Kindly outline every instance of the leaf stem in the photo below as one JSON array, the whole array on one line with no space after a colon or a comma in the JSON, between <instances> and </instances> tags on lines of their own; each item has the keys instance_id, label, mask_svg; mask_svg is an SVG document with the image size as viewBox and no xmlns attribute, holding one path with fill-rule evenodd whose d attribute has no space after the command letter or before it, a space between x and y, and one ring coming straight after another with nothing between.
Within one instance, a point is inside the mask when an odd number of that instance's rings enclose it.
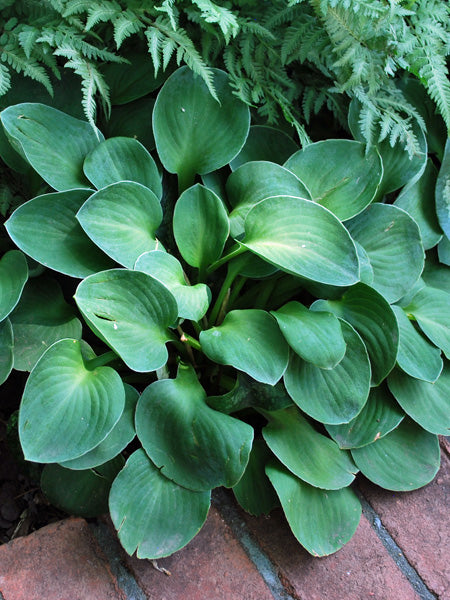
<instances>
[{"instance_id":1,"label":"leaf stem","mask_svg":"<svg viewBox=\"0 0 450 600\"><path fill-rule=\"evenodd\" d=\"M210 274L226 263L230 260L234 258L247 251L248 250L244 245L237 243L229 253L218 260L211 264L207 270L207 273Z\"/></svg>"},{"instance_id":2,"label":"leaf stem","mask_svg":"<svg viewBox=\"0 0 450 600\"><path fill-rule=\"evenodd\" d=\"M109 351L105 353L92 359L85 362L85 366L88 370L92 371L99 367L106 365L114 360L120 357L113 351Z\"/></svg>"},{"instance_id":3,"label":"leaf stem","mask_svg":"<svg viewBox=\"0 0 450 600\"><path fill-rule=\"evenodd\" d=\"M220 312L224 302L228 299L230 292L230 288L234 280L238 274L238 270L230 267L228 269L227 275L224 280L223 283L209 317L209 323L214 325Z\"/></svg>"}]
</instances>

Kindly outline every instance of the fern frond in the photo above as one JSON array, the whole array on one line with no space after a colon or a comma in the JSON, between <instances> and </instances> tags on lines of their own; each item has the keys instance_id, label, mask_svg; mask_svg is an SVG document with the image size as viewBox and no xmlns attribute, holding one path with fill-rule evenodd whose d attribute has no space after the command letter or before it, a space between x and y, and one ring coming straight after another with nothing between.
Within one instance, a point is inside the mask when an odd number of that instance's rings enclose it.
<instances>
[{"instance_id":1,"label":"fern frond","mask_svg":"<svg viewBox=\"0 0 450 600\"><path fill-rule=\"evenodd\" d=\"M35 47L35 43L39 35L39 30L33 27L24 25L18 32L17 38L27 58L30 58Z\"/></svg>"},{"instance_id":2,"label":"fern frond","mask_svg":"<svg viewBox=\"0 0 450 600\"><path fill-rule=\"evenodd\" d=\"M449 74L444 56L437 53L430 53L426 46L424 54L427 59L425 63L419 70L419 77L424 84L430 97L435 103L447 127L447 130L450 136L450 89Z\"/></svg>"},{"instance_id":3,"label":"fern frond","mask_svg":"<svg viewBox=\"0 0 450 600\"><path fill-rule=\"evenodd\" d=\"M97 2L91 5L87 13L88 14L85 26L85 30L88 31L94 28L97 24L113 20L121 11L120 5L113 1L109 2Z\"/></svg>"},{"instance_id":4,"label":"fern frond","mask_svg":"<svg viewBox=\"0 0 450 600\"><path fill-rule=\"evenodd\" d=\"M155 6L155 10L162 13L165 13L169 19L171 25L174 31L177 29L178 16L178 12L175 6L175 0L166 0L159 6Z\"/></svg>"},{"instance_id":5,"label":"fern frond","mask_svg":"<svg viewBox=\"0 0 450 600\"><path fill-rule=\"evenodd\" d=\"M103 77L94 64L86 60L83 57L79 56L66 62L65 66L71 69L81 77L82 95L82 106L87 119L92 126L95 126L96 110L96 95L97 93L100 97L107 114L110 110L109 88Z\"/></svg>"},{"instance_id":6,"label":"fern frond","mask_svg":"<svg viewBox=\"0 0 450 600\"><path fill-rule=\"evenodd\" d=\"M3 95L10 89L11 85L11 77L10 72L7 66L3 64L0 63L0 95Z\"/></svg>"},{"instance_id":7,"label":"fern frond","mask_svg":"<svg viewBox=\"0 0 450 600\"><path fill-rule=\"evenodd\" d=\"M237 19L234 13L226 7L222 7L215 4L210 0L191 0L193 4L194 4L200 9L202 18L208 23L217 23L221 30L227 42L228 43L231 38L236 36L239 30L239 27Z\"/></svg>"},{"instance_id":8,"label":"fern frond","mask_svg":"<svg viewBox=\"0 0 450 600\"><path fill-rule=\"evenodd\" d=\"M134 12L127 10L116 17L114 21L114 39L118 50L126 38L130 37L132 35L137 33L145 27Z\"/></svg>"},{"instance_id":9,"label":"fern frond","mask_svg":"<svg viewBox=\"0 0 450 600\"><path fill-rule=\"evenodd\" d=\"M92 2L88 0L70 0L67 1L64 9L61 15L65 18L70 16L75 15L81 14L87 12L92 6Z\"/></svg>"}]
</instances>

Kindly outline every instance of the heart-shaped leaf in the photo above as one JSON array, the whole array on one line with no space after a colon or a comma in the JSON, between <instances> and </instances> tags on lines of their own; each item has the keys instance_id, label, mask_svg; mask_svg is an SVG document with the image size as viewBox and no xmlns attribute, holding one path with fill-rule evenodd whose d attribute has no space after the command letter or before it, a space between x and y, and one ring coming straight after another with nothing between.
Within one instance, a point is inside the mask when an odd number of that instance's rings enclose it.
<instances>
[{"instance_id":1,"label":"heart-shaped leaf","mask_svg":"<svg viewBox=\"0 0 450 600\"><path fill-rule=\"evenodd\" d=\"M60 462L78 457L94 448L107 436L119 419L124 409L125 393L120 376L111 367L99 367L89 370L89 361L96 357L85 341L65 339L52 345L39 360L31 372L26 384L19 413L19 432L22 449L27 460L45 463Z\"/></svg>"},{"instance_id":2,"label":"heart-shaped leaf","mask_svg":"<svg viewBox=\"0 0 450 600\"><path fill-rule=\"evenodd\" d=\"M351 489L345 488L338 490L322 490L303 482L277 462L267 465L266 472L280 499L283 510L293 533L302 546L313 556L324 556L334 553L347 543L355 532L361 518L361 506L357 497Z\"/></svg>"},{"instance_id":3,"label":"heart-shaped leaf","mask_svg":"<svg viewBox=\"0 0 450 600\"><path fill-rule=\"evenodd\" d=\"M447 293L450 288L450 269L445 265L438 262L436 258L431 255L431 253L428 253L425 263L425 268L422 274L422 278L427 286L441 290ZM420 290L416 290L417 293Z\"/></svg>"},{"instance_id":4,"label":"heart-shaped leaf","mask_svg":"<svg viewBox=\"0 0 450 600\"><path fill-rule=\"evenodd\" d=\"M187 284L184 275L183 269L179 261L173 256L165 252L156 250L141 255L134 266L135 270L142 271L150 275L166 286L176 299L178 307L178 316L182 318L191 320L198 321L206 314L211 300L211 293L209 288L204 284L198 284L191 286Z\"/></svg>"},{"instance_id":5,"label":"heart-shaped leaf","mask_svg":"<svg viewBox=\"0 0 450 600\"><path fill-rule=\"evenodd\" d=\"M444 155L439 172L436 184L435 193L435 199L436 211L439 223L447 238L450 239L450 139L447 138Z\"/></svg>"},{"instance_id":6,"label":"heart-shaped leaf","mask_svg":"<svg viewBox=\"0 0 450 600\"><path fill-rule=\"evenodd\" d=\"M0 322L7 317L18 303L23 289L28 278L28 267L26 258L24 254L17 250L10 250L4 254L0 260Z\"/></svg>"},{"instance_id":7,"label":"heart-shaped leaf","mask_svg":"<svg viewBox=\"0 0 450 600\"><path fill-rule=\"evenodd\" d=\"M44 467L41 478L41 487L43 492L52 505L70 514L88 518L103 515L108 509L108 498L112 482L124 463L124 457L120 456L94 469L79 471L71 470L57 464L49 464Z\"/></svg>"},{"instance_id":8,"label":"heart-shaped leaf","mask_svg":"<svg viewBox=\"0 0 450 600\"><path fill-rule=\"evenodd\" d=\"M399 328L399 345L397 357L397 362L400 368L406 373L412 377L433 383L439 376L442 370L443 363L440 350L428 342L417 330L407 316L403 309L395 305L391 307L396 317Z\"/></svg>"},{"instance_id":9,"label":"heart-shaped leaf","mask_svg":"<svg viewBox=\"0 0 450 600\"><path fill-rule=\"evenodd\" d=\"M399 195L395 201L394 205L406 211L415 221L419 226L422 242L425 250L433 247L438 243L442 236L442 232L437 219L435 206L428 200L433 196L436 184L437 174L437 170L430 158L428 160L427 165L421 177L411 186L407 186Z\"/></svg>"},{"instance_id":10,"label":"heart-shaped leaf","mask_svg":"<svg viewBox=\"0 0 450 600\"><path fill-rule=\"evenodd\" d=\"M209 173L227 164L239 153L248 135L250 120L249 108L232 93L227 74L223 70L211 69L213 76L213 83L219 102L212 97L204 81L187 67L180 67L168 78L158 95L153 112L153 129L159 158L168 172L178 174L181 189L186 189L193 181L195 174Z\"/></svg>"},{"instance_id":11,"label":"heart-shaped leaf","mask_svg":"<svg viewBox=\"0 0 450 600\"><path fill-rule=\"evenodd\" d=\"M30 371L44 352L54 343L64 338L81 339L82 324L75 315L73 308L65 302L61 289L56 280L44 275L29 280L25 287L19 304L10 316L14 334L14 368L23 371Z\"/></svg>"},{"instance_id":12,"label":"heart-shaped leaf","mask_svg":"<svg viewBox=\"0 0 450 600\"><path fill-rule=\"evenodd\" d=\"M315 430L295 406L281 411L263 413L270 422L261 430L266 443L278 459L293 473L299 478L315 487L332 490L340 489L349 485L354 480L357 470L348 452L339 449L336 443Z\"/></svg>"},{"instance_id":13,"label":"heart-shaped leaf","mask_svg":"<svg viewBox=\"0 0 450 600\"><path fill-rule=\"evenodd\" d=\"M181 195L176 204L173 217L173 229L176 242L182 256L187 263L202 270L220 257L229 234L230 227L227 213L219 197L209 189L197 183L188 189Z\"/></svg>"},{"instance_id":14,"label":"heart-shaped leaf","mask_svg":"<svg viewBox=\"0 0 450 600\"><path fill-rule=\"evenodd\" d=\"M219 486L232 487L238 482L246 467L253 440L253 428L241 421L212 409L206 404L206 393L199 382L193 368L181 365L176 379L165 379L150 384L143 392L136 409L136 428L137 434L147 454L164 475L178 484L195 491L205 491Z\"/></svg>"},{"instance_id":15,"label":"heart-shaped leaf","mask_svg":"<svg viewBox=\"0 0 450 600\"><path fill-rule=\"evenodd\" d=\"M255 161L244 164L229 176L226 183L226 192L228 200L234 209L230 214L231 230L232 236L236 238L244 232L244 221L249 211L255 204L268 197L283 195L311 199L310 193L301 180L289 170L273 162L261 161Z\"/></svg>"},{"instance_id":16,"label":"heart-shaped leaf","mask_svg":"<svg viewBox=\"0 0 450 600\"><path fill-rule=\"evenodd\" d=\"M339 321L336 316L331 313L311 311L298 302L293 301L270 313L276 318L281 331L292 349L303 359L323 369L333 369L343 358L346 351L346 346Z\"/></svg>"},{"instance_id":17,"label":"heart-shaped leaf","mask_svg":"<svg viewBox=\"0 0 450 600\"><path fill-rule=\"evenodd\" d=\"M85 279L79 284L75 296L75 300L81 312L88 323L117 353L131 369L140 372L154 371L166 363L168 354L165 344L171 337L167 328L175 322L178 310L175 298L160 282L143 272L117 269L97 273Z\"/></svg>"},{"instance_id":18,"label":"heart-shaped leaf","mask_svg":"<svg viewBox=\"0 0 450 600\"><path fill-rule=\"evenodd\" d=\"M279 501L274 489L269 480L265 472L265 467L267 463L273 455L262 438L254 440L248 464L243 475L237 484L233 488L233 492L240 506L247 512L255 516L270 513L273 508L279 506Z\"/></svg>"},{"instance_id":19,"label":"heart-shaped leaf","mask_svg":"<svg viewBox=\"0 0 450 600\"><path fill-rule=\"evenodd\" d=\"M326 425L325 428L331 436L341 448L346 449L362 447L369 444L386 435L398 426L404 417L404 413L398 406L395 400L384 385L371 389L368 400L359 414L348 423L337 425Z\"/></svg>"},{"instance_id":20,"label":"heart-shaped leaf","mask_svg":"<svg viewBox=\"0 0 450 600\"><path fill-rule=\"evenodd\" d=\"M109 185L90 196L80 209L76 216L83 229L93 242L114 260L127 267L132 269L137 258L144 252L157 248L156 231L162 221L162 210L159 200L151 190L141 184L128 181L123 181Z\"/></svg>"},{"instance_id":21,"label":"heart-shaped leaf","mask_svg":"<svg viewBox=\"0 0 450 600\"><path fill-rule=\"evenodd\" d=\"M25 103L8 107L1 114L1 120L8 135L23 153L30 164L49 185L59 192L75 188L89 188L90 184L84 175L82 167L84 159L89 152L103 140L102 134L89 123L77 119L51 107L41 104Z\"/></svg>"},{"instance_id":22,"label":"heart-shaped leaf","mask_svg":"<svg viewBox=\"0 0 450 600\"><path fill-rule=\"evenodd\" d=\"M314 202L301 198L286 196L275 196L261 201L250 209L245 221L245 236L241 243L259 256L289 273L327 284L339 286L351 285L359 281L359 266L356 248L346 229L331 212Z\"/></svg>"},{"instance_id":23,"label":"heart-shaped leaf","mask_svg":"<svg viewBox=\"0 0 450 600\"><path fill-rule=\"evenodd\" d=\"M374 276L371 286L379 292L391 303L397 301L410 289L420 276L424 266L424 252L418 226L412 218L404 211L393 205L374 203L368 207L360 214L346 224L353 238L362 245L368 256L372 267ZM402 261L398 260L398 256L402 256Z\"/></svg>"},{"instance_id":24,"label":"heart-shaped leaf","mask_svg":"<svg viewBox=\"0 0 450 600\"><path fill-rule=\"evenodd\" d=\"M0 386L9 376L13 367L13 348L14 350L13 332L11 324L9 319L4 319L0 324Z\"/></svg>"},{"instance_id":25,"label":"heart-shaped leaf","mask_svg":"<svg viewBox=\"0 0 450 600\"><path fill-rule=\"evenodd\" d=\"M372 372L372 385L376 386L380 384L393 368L396 360L399 342L399 333L396 318L388 302L375 290L361 283L347 290L340 301L328 301L318 300L309 308L332 312L352 325L361 336L369 354Z\"/></svg>"},{"instance_id":26,"label":"heart-shaped leaf","mask_svg":"<svg viewBox=\"0 0 450 600\"><path fill-rule=\"evenodd\" d=\"M220 364L231 365L249 375L260 382L275 385L281 378L287 366L288 360L288 346L278 327L275 319L268 313L262 310L251 309L247 310L237 310L229 312L220 326L205 330L200 333L200 343L205 354L212 360Z\"/></svg>"},{"instance_id":27,"label":"heart-shaped leaf","mask_svg":"<svg viewBox=\"0 0 450 600\"><path fill-rule=\"evenodd\" d=\"M139 449L130 456L125 466L116 478L111 488L109 503L111 518L118 531L119 541L130 556L136 552L138 558L157 559L172 554L187 544L199 531L205 522L210 504L210 492L195 492L184 488L163 476L146 455L143 449Z\"/></svg>"},{"instance_id":28,"label":"heart-shaped leaf","mask_svg":"<svg viewBox=\"0 0 450 600\"><path fill-rule=\"evenodd\" d=\"M417 321L421 329L430 340L437 346L442 349L446 357L450 360L450 314L449 310L450 302L450 293L431 287L424 287L414 296L410 304L403 308L405 312L413 316Z\"/></svg>"},{"instance_id":29,"label":"heart-shaped leaf","mask_svg":"<svg viewBox=\"0 0 450 600\"><path fill-rule=\"evenodd\" d=\"M447 362L445 367L437 380L432 383L413 378L397 369L392 372L388 379L389 388L402 408L409 416L426 430L432 433L448 436L450 432L450 367Z\"/></svg>"},{"instance_id":30,"label":"heart-shaped leaf","mask_svg":"<svg viewBox=\"0 0 450 600\"><path fill-rule=\"evenodd\" d=\"M284 376L284 383L289 394L297 405L306 413L322 423L330 423L335 424L348 422L360 412L368 398L371 372L368 354L363 342L360 337L350 325L343 321L341 323L342 332L346 345L345 356L334 369L322 369L292 354L287 371Z\"/></svg>"},{"instance_id":31,"label":"heart-shaped leaf","mask_svg":"<svg viewBox=\"0 0 450 600\"><path fill-rule=\"evenodd\" d=\"M376 150L372 148L367 151L366 144L352 140L327 139L308 145L289 158L285 165L289 169L302 180L311 192L311 198L316 202L327 208L342 221L353 217L362 211L375 197L383 175L383 168L380 156Z\"/></svg>"},{"instance_id":32,"label":"heart-shaped leaf","mask_svg":"<svg viewBox=\"0 0 450 600\"><path fill-rule=\"evenodd\" d=\"M250 127L247 139L242 149L239 153L229 164L233 172L243 164L253 161L268 161L282 165L292 154L299 150L298 146L291 137L282 130L267 126L258 125L254 125Z\"/></svg>"},{"instance_id":33,"label":"heart-shaped leaf","mask_svg":"<svg viewBox=\"0 0 450 600\"><path fill-rule=\"evenodd\" d=\"M68 469L79 470L90 469L104 464L118 456L134 438L136 434L134 422L136 405L140 394L133 387L128 384L124 383L125 395L125 406L121 417L108 435L100 444L90 451L79 457L69 461L62 462L60 465Z\"/></svg>"},{"instance_id":34,"label":"heart-shaped leaf","mask_svg":"<svg viewBox=\"0 0 450 600\"><path fill-rule=\"evenodd\" d=\"M155 161L143 145L135 139L128 137L114 137L106 140L98 145L86 156L83 166L84 173L89 180L98 190L111 184L126 181L135 182L147 187L160 199L162 194L162 182Z\"/></svg>"},{"instance_id":35,"label":"heart-shaped leaf","mask_svg":"<svg viewBox=\"0 0 450 600\"><path fill-rule=\"evenodd\" d=\"M96 272L110 267L114 264L89 238L82 229L77 220L75 215L92 192L78 189L57 193L46 194L36 197L17 208L5 224L8 233L17 246L38 262L50 268L72 277L81 278Z\"/></svg>"},{"instance_id":36,"label":"heart-shaped leaf","mask_svg":"<svg viewBox=\"0 0 450 600\"><path fill-rule=\"evenodd\" d=\"M430 482L436 474L440 465L440 450L438 437L426 431L408 418L405 418L396 429L384 437L364 447L351 450L354 461L360 470L368 479L386 489L394 491L407 491L419 488Z\"/></svg>"}]
</instances>

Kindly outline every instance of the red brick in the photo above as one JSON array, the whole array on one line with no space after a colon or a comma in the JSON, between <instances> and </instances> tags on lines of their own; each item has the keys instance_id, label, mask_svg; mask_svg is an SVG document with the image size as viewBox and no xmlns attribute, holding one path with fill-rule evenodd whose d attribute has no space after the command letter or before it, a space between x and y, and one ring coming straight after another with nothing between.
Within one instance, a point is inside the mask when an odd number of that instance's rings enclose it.
<instances>
[{"instance_id":1,"label":"red brick","mask_svg":"<svg viewBox=\"0 0 450 600\"><path fill-rule=\"evenodd\" d=\"M45 527L26 537L19 538L7 544L0 546L0 591L5 600L125 600L96 541L93 537L87 524L83 519L71 518Z\"/></svg>"},{"instance_id":2,"label":"red brick","mask_svg":"<svg viewBox=\"0 0 450 600\"><path fill-rule=\"evenodd\" d=\"M390 557L366 518L363 516L355 534L350 542L335 554L320 558L314 558L301 547L288 527L281 510L275 510L270 516L257 518L247 517L247 523L263 549L277 567L280 578L289 592L301 600L385 600L395 598L395 600L418 600L418 596Z\"/></svg>"},{"instance_id":3,"label":"red brick","mask_svg":"<svg viewBox=\"0 0 450 600\"><path fill-rule=\"evenodd\" d=\"M448 600L450 596L450 524L448 511L450 495L450 460L443 451L441 468L433 482L421 489L405 493L387 491L367 482L363 487L363 493L379 515L384 525L410 562L430 589L440 598Z\"/></svg>"},{"instance_id":4,"label":"red brick","mask_svg":"<svg viewBox=\"0 0 450 600\"><path fill-rule=\"evenodd\" d=\"M156 570L149 560L126 557L127 562L140 586L145 592L149 600L273 600L273 597L257 570L215 508L212 507L206 523L200 532L187 546L170 557L158 560L156 565L171 572L170 577Z\"/></svg>"}]
</instances>

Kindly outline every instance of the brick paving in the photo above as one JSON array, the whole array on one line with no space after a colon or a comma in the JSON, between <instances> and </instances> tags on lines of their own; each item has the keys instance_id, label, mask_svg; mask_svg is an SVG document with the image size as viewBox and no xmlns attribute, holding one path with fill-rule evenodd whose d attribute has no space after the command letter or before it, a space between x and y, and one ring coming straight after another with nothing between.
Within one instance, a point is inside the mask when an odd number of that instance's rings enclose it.
<instances>
[{"instance_id":1,"label":"brick paving","mask_svg":"<svg viewBox=\"0 0 450 600\"><path fill-rule=\"evenodd\" d=\"M420 490L408 493L386 492L367 482L360 484L364 513L355 536L341 551L329 557L313 558L298 545L278 510L268 517L250 518L237 508L230 495L222 492L212 507L206 524L200 533L189 545L172 556L158 561L157 568L151 561L128 557L121 550L111 527L86 523L84 519L72 518L45 527L30 535L0 546L0 600L315 600L450 600L450 531L448 513L450 478L450 446L447 439L443 444L441 469L434 482Z\"/></svg>"}]
</instances>

